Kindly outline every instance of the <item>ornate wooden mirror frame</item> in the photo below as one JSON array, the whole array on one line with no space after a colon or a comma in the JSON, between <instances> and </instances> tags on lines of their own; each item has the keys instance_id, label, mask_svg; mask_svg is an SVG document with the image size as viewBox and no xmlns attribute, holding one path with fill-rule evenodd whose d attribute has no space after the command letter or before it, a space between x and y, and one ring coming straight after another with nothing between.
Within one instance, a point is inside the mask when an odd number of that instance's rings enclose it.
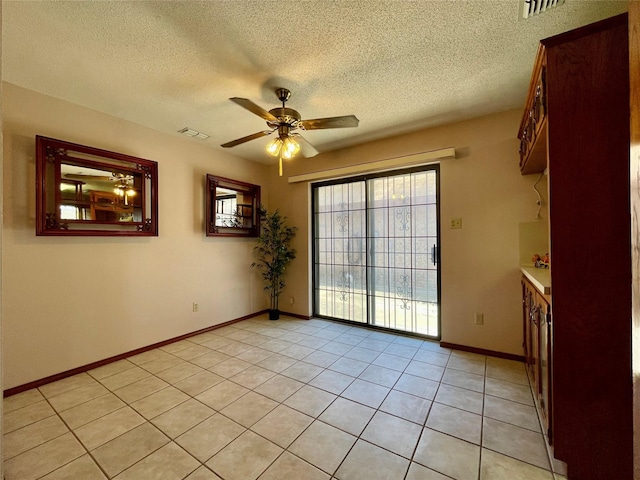
<instances>
[{"instance_id":1,"label":"ornate wooden mirror frame","mask_svg":"<svg viewBox=\"0 0 640 480\"><path fill-rule=\"evenodd\" d=\"M40 136L36 136L36 235L73 236L158 236L157 162Z\"/></svg>"},{"instance_id":2,"label":"ornate wooden mirror frame","mask_svg":"<svg viewBox=\"0 0 640 480\"><path fill-rule=\"evenodd\" d=\"M206 236L256 237L259 235L259 211L261 186L207 174L206 179Z\"/></svg>"}]
</instances>

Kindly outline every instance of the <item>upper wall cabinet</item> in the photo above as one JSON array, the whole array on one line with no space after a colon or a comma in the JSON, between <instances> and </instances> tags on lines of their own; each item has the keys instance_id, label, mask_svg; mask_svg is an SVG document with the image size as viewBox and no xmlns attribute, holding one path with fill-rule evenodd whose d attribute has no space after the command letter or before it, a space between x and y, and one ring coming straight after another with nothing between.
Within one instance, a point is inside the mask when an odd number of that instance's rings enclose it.
<instances>
[{"instance_id":1,"label":"upper wall cabinet","mask_svg":"<svg viewBox=\"0 0 640 480\"><path fill-rule=\"evenodd\" d=\"M77 236L158 236L157 162L44 137L36 136L36 235Z\"/></svg>"},{"instance_id":2,"label":"upper wall cabinet","mask_svg":"<svg viewBox=\"0 0 640 480\"><path fill-rule=\"evenodd\" d=\"M520 168L522 174L539 173L544 171L547 166L547 114L546 69L546 58L544 52L545 47L541 44L538 51L528 91L527 101L518 134L520 141Z\"/></svg>"},{"instance_id":3,"label":"upper wall cabinet","mask_svg":"<svg viewBox=\"0 0 640 480\"><path fill-rule=\"evenodd\" d=\"M206 236L258 237L259 233L259 226L260 186L208 174L206 178Z\"/></svg>"}]
</instances>

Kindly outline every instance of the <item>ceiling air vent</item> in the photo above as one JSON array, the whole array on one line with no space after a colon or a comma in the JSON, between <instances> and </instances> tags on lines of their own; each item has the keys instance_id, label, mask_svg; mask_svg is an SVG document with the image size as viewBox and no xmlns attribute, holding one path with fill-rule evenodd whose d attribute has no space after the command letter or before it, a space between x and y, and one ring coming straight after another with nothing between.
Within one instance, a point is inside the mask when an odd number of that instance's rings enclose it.
<instances>
[{"instance_id":1,"label":"ceiling air vent","mask_svg":"<svg viewBox=\"0 0 640 480\"><path fill-rule=\"evenodd\" d=\"M522 19L526 19L545 12L552 8L557 7L563 4L565 0L520 0L520 10L521 10L519 18Z\"/></svg>"},{"instance_id":2,"label":"ceiling air vent","mask_svg":"<svg viewBox=\"0 0 640 480\"><path fill-rule=\"evenodd\" d=\"M177 132L180 133L190 137L194 137L200 139L205 139L209 138L209 135L196 131L187 127L186 127L182 129Z\"/></svg>"}]
</instances>

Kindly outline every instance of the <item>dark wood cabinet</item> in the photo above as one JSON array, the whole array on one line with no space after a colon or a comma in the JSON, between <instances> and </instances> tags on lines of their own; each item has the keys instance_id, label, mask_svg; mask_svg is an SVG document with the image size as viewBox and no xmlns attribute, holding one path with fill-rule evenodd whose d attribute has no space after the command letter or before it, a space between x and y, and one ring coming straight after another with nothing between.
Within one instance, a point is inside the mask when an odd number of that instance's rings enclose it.
<instances>
[{"instance_id":1,"label":"dark wood cabinet","mask_svg":"<svg viewBox=\"0 0 640 480\"><path fill-rule=\"evenodd\" d=\"M551 410L552 406L551 389L552 360L551 353L551 311L550 298L539 291L523 276L522 278L523 332L526 370L531 383L533 396L540 415L547 441L552 445L553 431L551 420Z\"/></svg>"},{"instance_id":2,"label":"dark wood cabinet","mask_svg":"<svg viewBox=\"0 0 640 480\"><path fill-rule=\"evenodd\" d=\"M523 174L536 173L544 171L547 165L547 156L546 145L547 127L546 123L547 117L546 69L544 48L541 44L537 55L525 109L525 114L518 135L520 142L520 169Z\"/></svg>"},{"instance_id":3,"label":"dark wood cabinet","mask_svg":"<svg viewBox=\"0 0 640 480\"><path fill-rule=\"evenodd\" d=\"M549 306L553 315L549 328L538 330L538 351L548 348L547 363L537 365L540 380L536 385L542 406L541 417L547 415L552 435L551 441L555 457L566 462L570 480L633 479L633 400L631 360L631 262L629 184L629 72L627 15L624 14L542 41L532 77L528 99L520 130L522 173L548 170L552 301ZM542 95L543 119L535 123L535 97L540 80L543 84ZM544 128L529 140L523 135L527 128ZM542 151L545 155L543 164L535 159Z\"/></svg>"},{"instance_id":4,"label":"dark wood cabinet","mask_svg":"<svg viewBox=\"0 0 640 480\"><path fill-rule=\"evenodd\" d=\"M539 371L539 381L537 387L538 406L540 414L543 431L547 438L548 443L553 445L553 429L551 420L552 406L552 359L551 308L550 304L543 296L538 296L535 324L537 324L539 333L539 353L538 357Z\"/></svg>"}]
</instances>

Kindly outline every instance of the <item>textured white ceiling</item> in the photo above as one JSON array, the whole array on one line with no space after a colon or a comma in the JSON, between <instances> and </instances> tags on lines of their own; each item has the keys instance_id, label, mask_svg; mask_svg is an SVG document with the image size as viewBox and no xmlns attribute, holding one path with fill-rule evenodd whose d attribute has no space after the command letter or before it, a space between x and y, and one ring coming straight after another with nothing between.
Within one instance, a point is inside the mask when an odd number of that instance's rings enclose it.
<instances>
[{"instance_id":1,"label":"textured white ceiling","mask_svg":"<svg viewBox=\"0 0 640 480\"><path fill-rule=\"evenodd\" d=\"M3 1L2 14L2 74L5 81L176 135L178 130L186 126L210 135L209 140L192 139L220 150L219 144L265 129L265 121L229 101L229 97L246 97L267 110L279 105L273 89L282 85L293 92L287 105L309 118L355 114L360 120L359 128L310 131L303 136L321 152L353 145L374 139L520 107L524 104L530 74L539 39L627 11L627 1L566 0L564 5L529 20L518 20L518 0L431 1L427 0L297 0L199 1ZM272 160L263 150L270 136L227 150L239 156L266 163Z\"/></svg>"}]
</instances>

